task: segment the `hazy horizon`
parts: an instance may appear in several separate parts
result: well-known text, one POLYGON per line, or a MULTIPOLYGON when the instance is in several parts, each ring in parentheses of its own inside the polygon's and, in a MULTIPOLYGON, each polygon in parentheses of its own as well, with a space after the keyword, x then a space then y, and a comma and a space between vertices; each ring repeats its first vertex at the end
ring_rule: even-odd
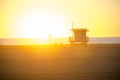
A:
MULTIPOLYGON (((25 45, 40 44, 49 44, 49 39, 45 39, 31 38, 0 38, 0 43, 6 45, 25 45)), ((88 43, 89 44, 120 44, 120 37, 90 37, 88 43)), ((59 44, 57 45, 62 44, 70 44, 69 39, 67 38, 52 38, 51 40, 51 44, 54 44, 56 45, 59 44)))

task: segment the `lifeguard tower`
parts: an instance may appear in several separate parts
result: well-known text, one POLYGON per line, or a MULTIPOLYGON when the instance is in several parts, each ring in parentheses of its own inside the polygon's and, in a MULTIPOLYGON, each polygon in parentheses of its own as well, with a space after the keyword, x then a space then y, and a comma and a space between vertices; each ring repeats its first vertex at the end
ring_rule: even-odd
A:
POLYGON ((72 30, 74 35, 71 37, 69 37, 69 42, 72 44, 88 44, 86 43, 90 40, 89 39, 86 35, 86 34, 88 30, 85 28, 73 28, 72 30))

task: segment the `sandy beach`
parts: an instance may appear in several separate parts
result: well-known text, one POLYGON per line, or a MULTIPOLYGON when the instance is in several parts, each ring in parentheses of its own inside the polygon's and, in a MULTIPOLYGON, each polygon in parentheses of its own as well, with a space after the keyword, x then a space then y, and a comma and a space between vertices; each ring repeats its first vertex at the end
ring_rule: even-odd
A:
POLYGON ((0 48, 0 80, 120 80, 120 45, 118 44, 91 44, 84 46, 80 45, 76 45, 72 46, 68 45, 31 45, 27 46, 3 45, 5 46, 1 45, 0 48))

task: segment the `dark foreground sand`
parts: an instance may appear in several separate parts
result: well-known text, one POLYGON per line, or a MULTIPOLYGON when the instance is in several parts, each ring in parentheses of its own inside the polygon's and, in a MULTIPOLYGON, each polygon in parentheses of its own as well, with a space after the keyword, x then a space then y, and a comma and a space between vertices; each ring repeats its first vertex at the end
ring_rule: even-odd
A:
POLYGON ((58 46, 33 46, 0 46, 0 80, 120 80, 120 45, 108 45, 106 44, 102 45, 98 44, 94 45, 78 46, 79 45, 73 46, 64 45, 58 46))

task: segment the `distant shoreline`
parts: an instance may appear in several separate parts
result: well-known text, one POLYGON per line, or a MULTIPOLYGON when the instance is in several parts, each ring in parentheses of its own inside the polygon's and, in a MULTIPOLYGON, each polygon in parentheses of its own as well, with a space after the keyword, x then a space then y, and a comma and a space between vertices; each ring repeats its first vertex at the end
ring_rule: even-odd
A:
POLYGON ((120 46, 120 44, 88 44, 84 45, 80 44, 79 45, 77 44, 73 45, 69 44, 56 44, 58 45, 50 44, 31 44, 27 45, 0 45, 1 46, 5 46, 3 47, 7 46, 11 47, 14 46, 29 46, 30 47, 34 46, 38 47, 36 46, 41 47, 50 46, 48 47, 55 46, 60 46, 65 47, 69 46, 67 47, 78 46, 120 46))
MULTIPOLYGON (((49 44, 49 39, 44 39, 30 38, 0 38, 0 45, 24 45, 22 44, 27 45, 40 45, 49 44)), ((88 43, 89 44, 120 44, 120 37, 90 37, 88 43)), ((63 44, 70 44, 68 38, 52 38, 50 44, 54 45, 55 43, 56 45, 63 44)))

